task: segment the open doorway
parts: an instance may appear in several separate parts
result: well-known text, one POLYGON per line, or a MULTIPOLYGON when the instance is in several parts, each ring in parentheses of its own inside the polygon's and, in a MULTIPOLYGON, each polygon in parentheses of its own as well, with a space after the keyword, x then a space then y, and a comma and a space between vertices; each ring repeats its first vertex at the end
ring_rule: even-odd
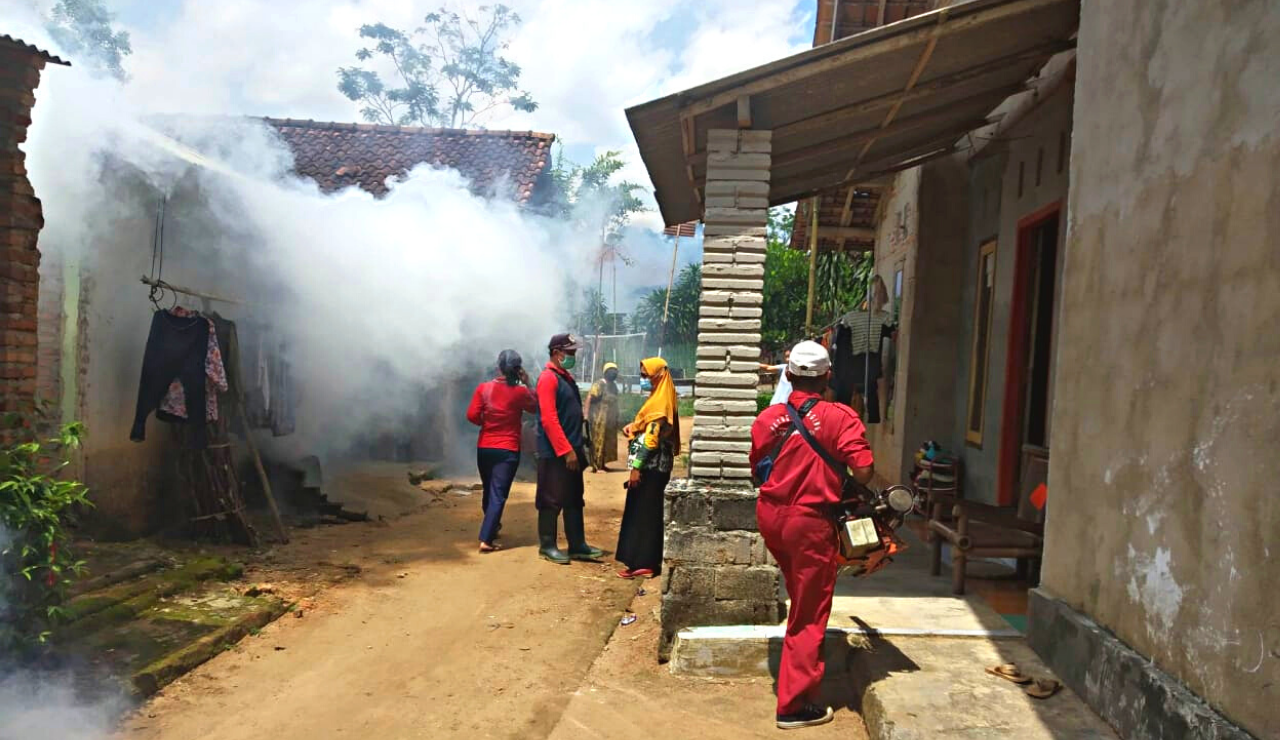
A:
POLYGON ((1058 246, 1060 234, 1060 204, 1056 203, 1020 221, 1011 312, 999 458, 998 501, 1001 505, 1015 505, 1025 492, 1042 483, 1047 472, 1052 394, 1053 331, 1056 300, 1058 246))

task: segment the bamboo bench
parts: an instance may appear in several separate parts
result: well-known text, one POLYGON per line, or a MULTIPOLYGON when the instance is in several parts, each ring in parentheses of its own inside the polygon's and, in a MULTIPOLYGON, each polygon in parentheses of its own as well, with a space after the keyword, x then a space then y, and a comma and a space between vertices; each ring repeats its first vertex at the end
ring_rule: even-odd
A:
POLYGON ((970 558, 1017 558, 1018 577, 1026 579, 1037 571, 1043 548, 1043 524, 1019 518, 1014 508, 994 506, 966 500, 953 493, 927 491, 929 512, 928 527, 931 544, 931 575, 941 575, 943 541, 952 545, 953 593, 965 593, 966 564, 970 558))

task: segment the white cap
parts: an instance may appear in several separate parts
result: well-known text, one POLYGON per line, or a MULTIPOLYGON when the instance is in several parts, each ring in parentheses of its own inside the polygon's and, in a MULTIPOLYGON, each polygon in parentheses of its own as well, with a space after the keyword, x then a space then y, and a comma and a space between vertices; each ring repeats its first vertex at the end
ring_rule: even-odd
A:
POLYGON ((807 340, 798 343, 792 348, 788 364, 788 371, 794 375, 806 377, 815 377, 823 375, 830 370, 831 365, 828 351, 821 345, 816 342, 807 340))

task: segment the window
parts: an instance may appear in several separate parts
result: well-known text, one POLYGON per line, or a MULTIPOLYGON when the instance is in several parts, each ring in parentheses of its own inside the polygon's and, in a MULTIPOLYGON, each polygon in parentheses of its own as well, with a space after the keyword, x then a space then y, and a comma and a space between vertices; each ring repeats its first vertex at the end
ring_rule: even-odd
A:
POLYGON ((981 246, 979 258, 970 369, 970 382, 966 434, 966 444, 981 448, 983 441, 985 398, 987 383, 990 349, 990 340, 995 288, 996 242, 992 241, 981 246))

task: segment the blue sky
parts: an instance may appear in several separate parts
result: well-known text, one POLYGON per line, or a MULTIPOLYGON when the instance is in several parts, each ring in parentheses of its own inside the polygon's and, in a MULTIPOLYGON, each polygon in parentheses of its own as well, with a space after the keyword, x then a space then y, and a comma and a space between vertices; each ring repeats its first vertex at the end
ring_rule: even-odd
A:
MULTIPOLYGON (((535 113, 508 112, 484 122, 488 128, 544 131, 557 134, 570 160, 587 162, 599 152, 618 149, 629 162, 625 178, 650 186, 624 117, 624 108, 802 50, 811 44, 815 0, 699 0, 506 0, 524 18, 506 54, 525 69, 521 82, 541 105, 535 113)), ((128 94, 140 107, 159 112, 264 115, 322 120, 358 120, 357 107, 336 92, 336 67, 353 64, 360 24, 378 22, 410 28, 442 0, 104 0, 133 38, 134 54, 126 63, 132 77, 128 94)), ((628 247, 636 265, 619 270, 620 283, 632 287, 664 284, 670 264, 670 242, 659 235, 659 217, 655 211, 639 215, 628 247)), ((681 262, 700 259, 700 247, 695 240, 682 240, 681 262)), ((54 0, 34 0, 48 6, 54 0)))

